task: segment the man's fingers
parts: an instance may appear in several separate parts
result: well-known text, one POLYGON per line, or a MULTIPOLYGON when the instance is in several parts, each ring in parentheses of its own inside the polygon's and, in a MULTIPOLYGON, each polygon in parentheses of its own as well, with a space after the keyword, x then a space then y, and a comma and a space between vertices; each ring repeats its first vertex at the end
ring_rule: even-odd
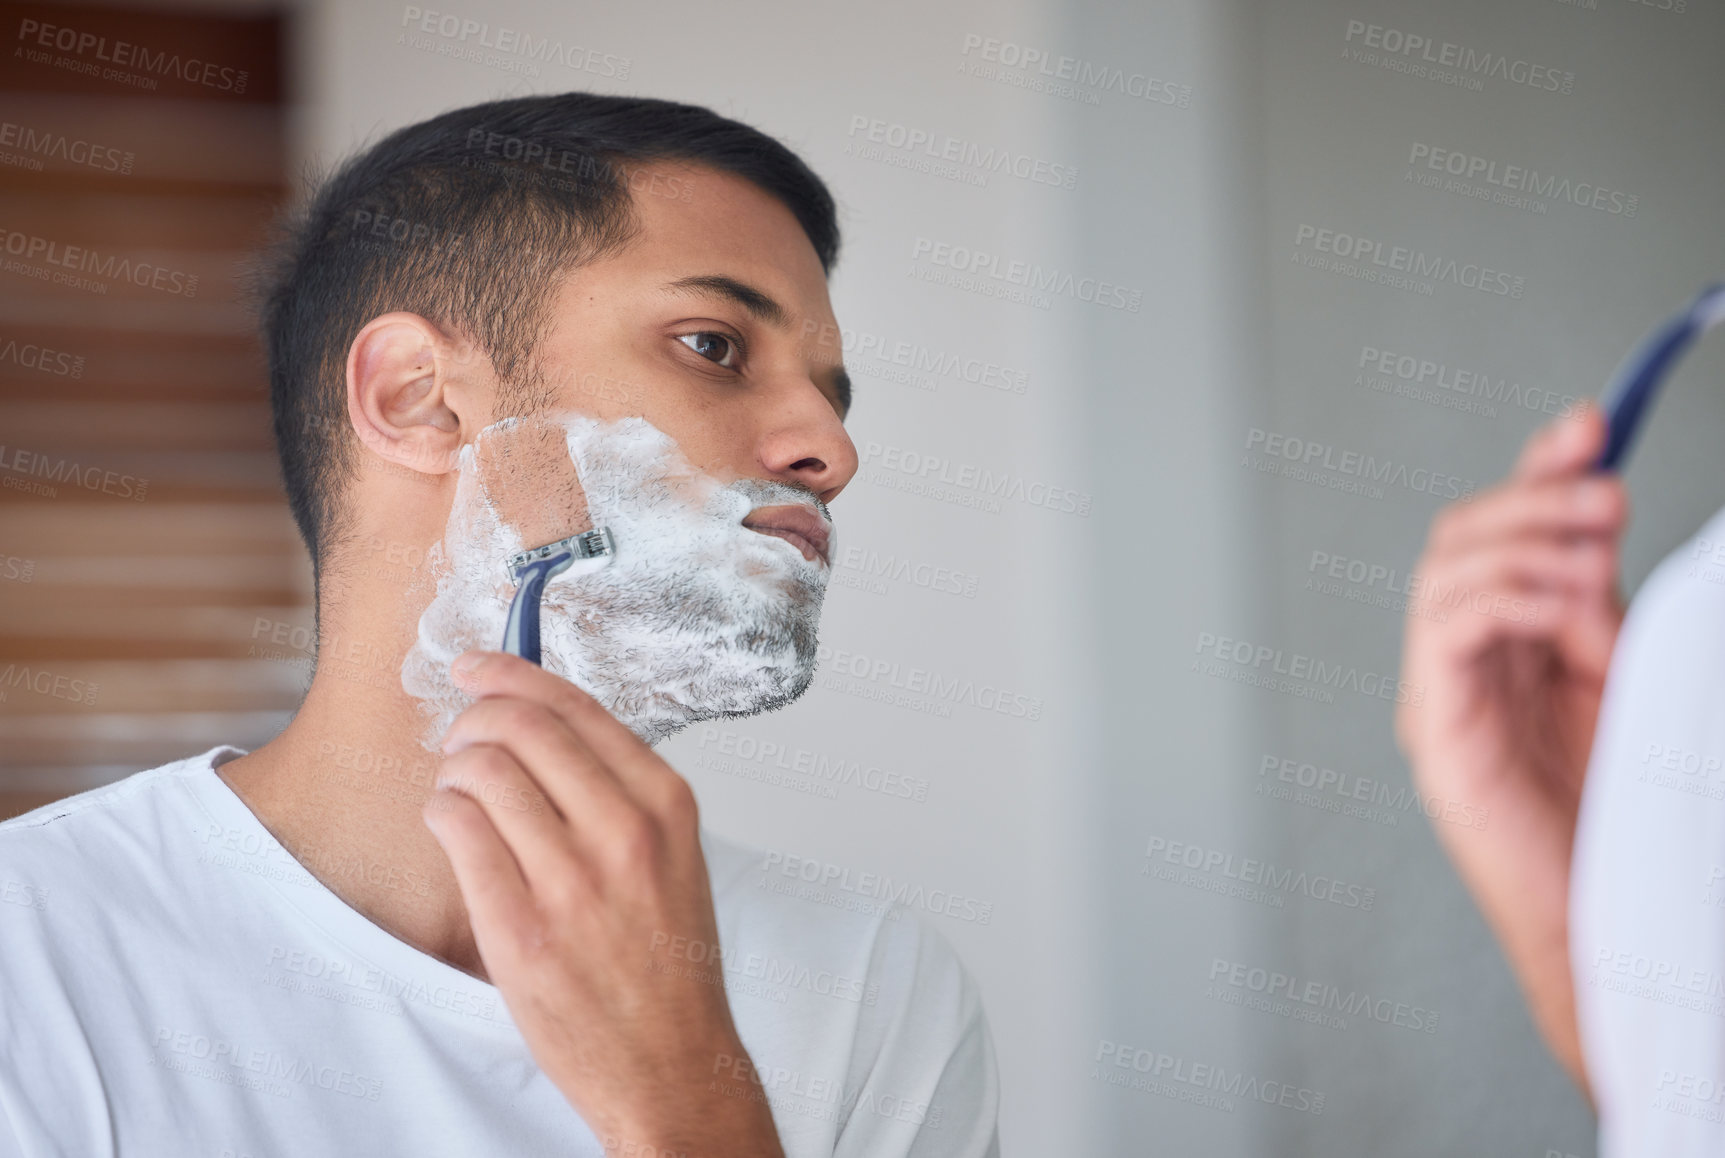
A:
POLYGON ((1602 607, 1593 597, 1565 596, 1572 605, 1580 597, 1586 600, 1575 607, 1575 613, 1565 616, 1560 613, 1556 623, 1558 648, 1569 660, 1603 682, 1624 616, 1622 603, 1614 588, 1602 607))
POLYGON ((1576 593, 1504 579, 1493 593, 1493 602, 1477 606, 1431 609, 1441 618, 1439 623, 1428 624, 1416 621, 1409 633, 1419 632, 1441 641, 1441 654, 1454 659, 1468 659, 1499 638, 1550 639, 1574 614, 1582 602, 1576 593))
MULTIPOLYGON (((530 891, 511 850, 478 803, 460 793, 439 791, 428 800, 421 815, 450 860, 482 957, 488 948, 514 945, 514 937, 527 935, 538 919, 530 891)), ((494 972, 495 962, 487 959, 487 972, 494 972)))
POLYGON ((537 891, 546 879, 582 872, 576 846, 559 810, 510 750, 492 743, 476 743, 445 758, 438 775, 438 788, 445 792, 457 792, 479 805, 496 832, 503 838, 528 884, 537 891))
POLYGON ((1578 473, 1589 469, 1604 449, 1607 427, 1603 413, 1597 405, 1588 403, 1577 408, 1572 415, 1558 419, 1537 431, 1526 443, 1510 476, 1521 481, 1531 481, 1578 473))
POLYGON ((1580 593, 1602 593, 1609 590, 1615 576, 1617 550, 1610 540, 1596 536, 1573 538, 1534 534, 1479 547, 1464 553, 1421 575, 1421 592, 1467 595, 1493 592, 1499 584, 1513 583, 1580 593))
POLYGON ((572 732, 641 804, 653 808, 657 816, 682 805, 688 785, 667 763, 592 697, 568 681, 516 656, 487 652, 479 665, 458 678, 462 687, 476 697, 516 697, 542 703, 567 722, 572 732))
POLYGON ((1430 540, 1430 553, 1435 559, 1455 556, 1486 542, 1537 534, 1610 536, 1620 532, 1627 516, 1627 499, 1621 480, 1613 475, 1592 475, 1497 487, 1468 503, 1447 506, 1437 517, 1430 540))
POLYGON ((625 823, 639 807, 610 766, 599 758, 564 718, 540 702, 511 696, 488 696, 462 712, 445 736, 445 751, 454 751, 473 744, 494 745, 507 750, 578 831, 607 831, 625 823))
POLYGON ((1567 621, 1588 607, 1611 607, 1616 551, 1598 540, 1563 541, 1536 538, 1478 551, 1421 576, 1421 596, 1410 603, 1411 630, 1441 638, 1443 650, 1453 655, 1471 654, 1497 636, 1549 637, 1566 628, 1567 621))

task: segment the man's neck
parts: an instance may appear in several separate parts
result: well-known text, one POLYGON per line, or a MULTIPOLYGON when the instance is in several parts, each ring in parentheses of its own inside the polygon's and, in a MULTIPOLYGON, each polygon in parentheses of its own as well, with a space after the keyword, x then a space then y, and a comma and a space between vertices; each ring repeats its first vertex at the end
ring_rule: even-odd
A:
POLYGON ((340 899, 395 937, 474 976, 485 977, 452 867, 422 819, 422 807, 433 791, 441 757, 421 744, 425 720, 399 682, 399 662, 407 647, 379 652, 377 664, 356 664, 328 648, 327 638, 314 680, 299 711, 283 732, 254 752, 221 765, 217 772, 287 851, 340 899))

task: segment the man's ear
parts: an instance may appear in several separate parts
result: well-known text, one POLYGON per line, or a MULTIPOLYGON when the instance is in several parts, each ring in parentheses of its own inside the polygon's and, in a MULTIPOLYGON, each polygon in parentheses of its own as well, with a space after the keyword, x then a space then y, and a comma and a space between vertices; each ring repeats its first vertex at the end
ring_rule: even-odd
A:
POLYGON ((472 412, 477 393, 466 377, 478 363, 464 343, 459 346, 427 319, 408 312, 392 312, 373 319, 357 334, 348 351, 346 378, 348 415, 362 444, 388 461, 429 474, 443 474, 454 468, 463 439, 462 426, 478 429, 480 415, 472 412))

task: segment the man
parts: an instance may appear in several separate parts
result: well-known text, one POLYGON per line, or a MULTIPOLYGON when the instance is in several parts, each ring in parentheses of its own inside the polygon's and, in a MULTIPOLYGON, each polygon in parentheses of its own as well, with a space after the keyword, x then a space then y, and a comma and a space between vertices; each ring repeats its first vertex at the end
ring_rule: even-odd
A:
POLYGON ((251 754, 223 747, 0 824, 0 875, 26 903, 0 906, 0 1154, 44 1155, 981 1155, 994 1153, 998 1078, 976 985, 942 940, 900 909, 845 911, 798 894, 800 867, 738 848, 700 828, 690 788, 648 745, 691 721, 779 707, 809 685, 833 502, 858 466, 842 422, 850 402, 825 281, 839 241, 831 195, 799 159, 769 137, 704 109, 667 102, 568 93, 463 108, 392 134, 328 180, 285 239, 263 289, 273 411, 287 493, 316 571, 320 661, 301 709, 281 735, 251 754), (553 582, 545 597, 545 668, 499 652, 490 625, 511 594, 495 544, 532 548, 595 523, 614 531, 615 562, 553 582))
POLYGON ((1591 470, 1605 443, 1604 416, 1592 408, 1536 433, 1504 485, 1439 515, 1417 570, 1425 600, 1445 602, 1447 619, 1410 608, 1402 674, 1427 688, 1424 706, 1398 708, 1397 733, 1423 794, 1486 807, 1492 820, 1483 830, 1438 824, 1439 836, 1500 941, 1545 1041, 1599 1110, 1601 1155, 1712 1155, 1725 1149, 1725 925, 1717 917, 1725 876, 1725 573, 1715 552, 1725 541, 1725 511, 1649 576, 1626 617, 1614 584, 1627 506, 1621 479, 1591 470))

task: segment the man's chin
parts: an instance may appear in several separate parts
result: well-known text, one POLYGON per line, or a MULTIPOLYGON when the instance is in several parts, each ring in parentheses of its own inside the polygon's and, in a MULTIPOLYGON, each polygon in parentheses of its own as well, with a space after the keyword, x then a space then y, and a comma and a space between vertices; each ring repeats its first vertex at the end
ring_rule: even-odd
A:
POLYGON ((762 672, 767 677, 757 686, 746 689, 731 688, 723 695, 689 695, 687 700, 673 701, 658 697, 652 711, 624 721, 646 744, 655 745, 693 724, 711 720, 746 718, 778 710, 796 702, 813 684, 816 663, 812 655, 782 674, 762 672))

